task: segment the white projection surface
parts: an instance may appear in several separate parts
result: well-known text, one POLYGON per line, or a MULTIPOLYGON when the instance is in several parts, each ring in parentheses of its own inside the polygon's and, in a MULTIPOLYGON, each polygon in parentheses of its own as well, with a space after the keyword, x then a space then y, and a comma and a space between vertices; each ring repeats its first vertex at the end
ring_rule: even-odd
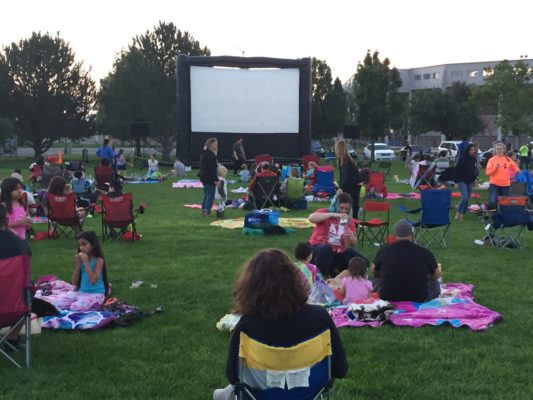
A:
POLYGON ((254 69, 218 68, 191 66, 190 71, 191 97, 191 132, 232 133, 253 133, 257 134, 272 133, 299 133, 299 69, 295 68, 283 69, 254 69))

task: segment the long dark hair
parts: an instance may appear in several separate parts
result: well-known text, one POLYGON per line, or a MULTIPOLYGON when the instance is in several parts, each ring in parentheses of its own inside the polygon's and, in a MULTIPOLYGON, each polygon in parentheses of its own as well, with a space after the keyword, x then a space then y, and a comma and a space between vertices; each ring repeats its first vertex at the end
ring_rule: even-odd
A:
POLYGON ((260 251, 248 261, 235 285, 234 292, 235 312, 245 316, 255 316, 266 320, 275 321, 287 320, 300 310, 307 300, 309 288, 307 281, 301 277, 300 273, 285 253, 278 249, 266 249, 260 251))
MULTIPOLYGON (((102 274, 105 291, 105 295, 107 296, 109 288, 107 276, 107 269, 106 264, 101 245, 96 232, 92 231, 87 231, 80 233, 77 237, 78 240, 83 239, 87 241, 91 246, 92 250, 91 255, 94 257, 98 257, 102 258, 103 262, 102 274)), ((79 279, 76 286, 80 287, 81 281, 81 272, 79 279)), ((77 248, 79 254, 80 251, 79 244, 77 248)))
MULTIPOLYGON (((2 182, 1 187, 0 202, 4 203, 8 214, 11 214, 12 210, 12 200, 11 193, 16 190, 20 186, 22 189, 22 185, 18 179, 13 177, 6 177, 2 182)), ((18 199, 19 204, 24 207, 23 199, 18 199)))
POLYGON ((67 182, 65 178, 61 176, 55 176, 51 178, 47 191, 47 192, 54 195, 59 196, 63 195, 65 191, 65 189, 67 182))

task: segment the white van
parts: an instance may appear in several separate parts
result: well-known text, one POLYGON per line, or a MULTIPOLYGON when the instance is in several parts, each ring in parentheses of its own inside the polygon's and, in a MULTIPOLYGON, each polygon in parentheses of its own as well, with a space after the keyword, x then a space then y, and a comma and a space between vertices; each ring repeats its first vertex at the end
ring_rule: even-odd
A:
POLYGON ((441 151, 446 150, 448 153, 448 158, 453 161, 456 160, 459 147, 459 144, 463 142, 461 141, 445 141, 440 144, 438 148, 437 153, 438 155, 441 151))

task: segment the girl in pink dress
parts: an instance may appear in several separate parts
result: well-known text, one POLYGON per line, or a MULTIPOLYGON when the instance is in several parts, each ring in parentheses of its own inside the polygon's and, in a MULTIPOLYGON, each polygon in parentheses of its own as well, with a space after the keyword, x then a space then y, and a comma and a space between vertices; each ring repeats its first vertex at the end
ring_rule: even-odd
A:
POLYGON ((1 187, 0 201, 5 205, 8 219, 8 227, 22 239, 24 240, 26 236, 26 230, 30 228, 32 224, 32 219, 28 216, 24 201, 24 191, 22 185, 18 179, 13 177, 3 179, 1 187))
POLYGON ((342 283, 340 289, 341 293, 345 295, 343 302, 345 304, 354 303, 369 298, 371 293, 373 290, 373 285, 367 278, 368 263, 363 257, 355 257, 350 259, 347 270, 348 274, 342 278, 342 283))

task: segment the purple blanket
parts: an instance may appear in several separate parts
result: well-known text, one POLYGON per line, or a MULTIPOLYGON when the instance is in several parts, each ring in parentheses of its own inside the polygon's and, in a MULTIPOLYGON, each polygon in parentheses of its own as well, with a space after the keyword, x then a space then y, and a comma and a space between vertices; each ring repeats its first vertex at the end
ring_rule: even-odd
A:
POLYGON ((203 188, 203 185, 199 180, 195 179, 183 179, 176 182, 172 183, 172 188, 203 188))
MULTIPOLYGON (((390 317, 389 322, 397 326, 405 326, 418 327, 426 325, 440 326, 447 323, 454 327, 466 326, 474 331, 485 330, 497 321, 502 318, 500 314, 474 302, 472 293, 473 285, 457 283, 441 285, 443 297, 425 303, 405 302, 395 302, 396 310, 390 317)), ((350 319, 346 307, 339 307, 331 310, 332 317, 337 327, 348 326, 368 326, 375 327, 380 326, 385 322, 363 322, 350 319)))
POLYGON ((79 312, 62 310, 59 316, 43 317, 43 321, 42 328, 47 329, 74 330, 94 330, 102 328, 113 322, 116 318, 116 313, 104 311, 93 311, 79 312))

